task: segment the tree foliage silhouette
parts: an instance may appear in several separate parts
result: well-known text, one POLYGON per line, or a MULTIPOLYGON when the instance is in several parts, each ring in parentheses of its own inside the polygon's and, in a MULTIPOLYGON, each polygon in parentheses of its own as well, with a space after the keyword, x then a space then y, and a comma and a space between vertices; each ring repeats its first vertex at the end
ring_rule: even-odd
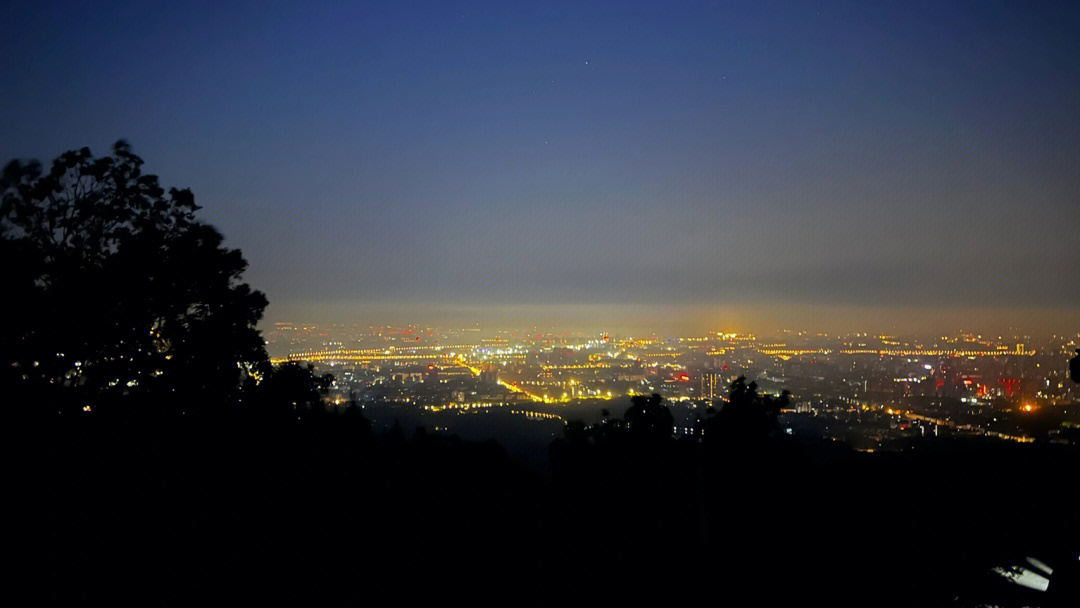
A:
POLYGON ((768 438, 777 431, 779 411, 790 403, 790 393, 785 390, 780 397, 759 394, 756 382, 747 383, 745 376, 740 376, 730 384, 728 402, 716 413, 702 422, 702 429, 705 442, 714 445, 724 445, 743 444, 768 438))
POLYGON ((625 420, 629 424, 631 436, 645 440, 657 442, 670 438, 673 430, 674 420, 669 408, 664 404, 661 395, 655 393, 648 397, 641 395, 631 397, 631 404, 624 416, 625 420))
POLYGON ((238 250, 224 248, 220 232, 195 218, 198 208, 189 189, 162 189, 156 176, 141 173, 143 161, 121 140, 107 157, 94 158, 87 148, 59 155, 47 171, 36 161, 7 163, 0 178, 0 251, 7 276, 8 300, 19 304, 0 335, 4 382, 23 403, 44 402, 60 410, 147 402, 186 408, 207 407, 236 399, 246 375, 269 371, 264 344, 256 328, 268 300, 240 280, 247 263, 238 250))
MULTIPOLYGON (((325 408, 323 399, 334 378, 329 374, 316 375, 313 364, 304 366, 294 362, 287 362, 273 368, 258 385, 255 391, 257 406, 278 413, 321 413, 325 408)), ((353 403, 349 409, 358 407, 353 403)))

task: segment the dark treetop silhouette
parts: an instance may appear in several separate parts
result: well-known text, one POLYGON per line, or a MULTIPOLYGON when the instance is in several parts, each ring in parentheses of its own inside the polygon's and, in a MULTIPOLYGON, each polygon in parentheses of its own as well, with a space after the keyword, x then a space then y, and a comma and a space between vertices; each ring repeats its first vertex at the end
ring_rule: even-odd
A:
POLYGON ((95 159, 87 149, 65 152, 46 171, 38 161, 7 163, 0 182, 0 249, 7 277, 5 289, 14 308, 0 334, 4 381, 18 403, 46 403, 52 411, 81 410, 151 402, 158 411, 207 407, 236 399, 246 378, 266 373, 269 365, 262 340, 256 328, 268 300, 240 280, 247 265, 240 252, 222 247, 222 234, 194 217, 198 208, 189 189, 162 189, 156 176, 141 173, 142 160, 122 140, 114 145, 110 156, 95 159))
POLYGON ((760 441, 775 435, 777 427, 777 421, 780 410, 788 406, 791 394, 786 390, 778 397, 758 393, 758 387, 755 381, 747 384, 745 376, 739 376, 729 387, 729 401, 716 413, 711 407, 706 418, 699 421, 698 426, 708 445, 718 445, 760 441))

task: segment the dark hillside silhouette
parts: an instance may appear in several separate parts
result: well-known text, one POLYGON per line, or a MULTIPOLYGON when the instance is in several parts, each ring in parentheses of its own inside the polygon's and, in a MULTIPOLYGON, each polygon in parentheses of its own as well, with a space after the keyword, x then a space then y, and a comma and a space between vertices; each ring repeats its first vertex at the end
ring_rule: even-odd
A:
MULTIPOLYGON (((837 442, 796 440, 779 431, 776 415, 790 400, 786 391, 779 397, 759 393, 756 385, 741 377, 731 383, 727 399, 698 423, 695 433, 682 439, 654 434, 649 441, 634 441, 632 423, 614 417, 589 427, 579 422, 568 423, 565 438, 551 444, 552 479, 559 505, 557 522, 567 537, 589 539, 579 550, 577 564, 626 562, 622 580, 650 581, 666 589, 660 581, 694 581, 685 588, 716 595, 736 604, 801 605, 809 598, 833 605, 914 606, 1036 605, 1063 606, 1076 597, 1067 582, 1077 557, 1078 521, 1070 512, 1079 492, 1071 480, 1080 469, 1076 448, 1050 445, 1027 446, 982 440, 924 440, 899 453, 862 454, 837 442), (1060 569, 1055 594, 1040 594, 1002 581, 992 568, 1013 563, 1026 555, 1042 555, 1060 569), (649 556, 635 562, 626 555, 649 556)), ((626 412, 627 419, 664 407, 660 398, 641 398, 626 412)))

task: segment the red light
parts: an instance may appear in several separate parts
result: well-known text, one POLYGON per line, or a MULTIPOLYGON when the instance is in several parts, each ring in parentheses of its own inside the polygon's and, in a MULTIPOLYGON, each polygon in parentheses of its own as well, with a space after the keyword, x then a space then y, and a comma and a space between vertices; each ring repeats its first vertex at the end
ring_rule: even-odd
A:
POLYGON ((430 364, 427 366, 428 370, 432 370, 434 369, 434 365, 432 364, 430 364))
POLYGON ((729 366, 725 365, 721 368, 724 370, 728 370, 728 367, 729 366))

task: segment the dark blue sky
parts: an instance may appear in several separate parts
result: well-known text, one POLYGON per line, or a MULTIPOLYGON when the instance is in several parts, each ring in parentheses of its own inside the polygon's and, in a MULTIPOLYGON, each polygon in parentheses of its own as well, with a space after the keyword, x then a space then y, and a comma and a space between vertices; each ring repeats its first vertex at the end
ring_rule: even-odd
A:
POLYGON ((251 263, 246 279, 270 298, 268 319, 533 325, 616 330, 802 327, 807 329, 908 330, 1028 328, 1066 332, 1080 327, 1080 2, 826 2, 600 3, 422 2, 273 4, 53 3, 15 1, 0 7, 0 158, 50 158, 83 145, 103 155, 115 139, 126 138, 165 184, 192 187, 203 213, 251 263))

